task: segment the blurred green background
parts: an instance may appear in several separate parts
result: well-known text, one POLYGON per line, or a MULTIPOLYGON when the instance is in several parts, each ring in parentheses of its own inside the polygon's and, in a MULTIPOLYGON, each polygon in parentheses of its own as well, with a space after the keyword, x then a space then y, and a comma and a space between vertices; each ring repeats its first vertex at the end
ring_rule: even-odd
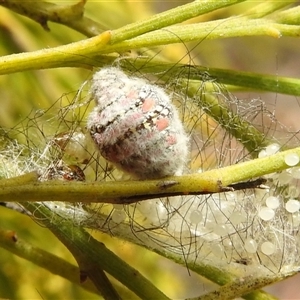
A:
MULTIPOLYGON (((187 47, 194 48, 191 55, 195 61, 205 66, 274 74, 281 76, 299 77, 300 63, 300 44, 298 40, 291 38, 274 39, 269 37, 249 37, 212 40, 204 40, 187 47)), ((92 69, 61 68, 53 70, 30 71, 0 76, 0 126, 6 128, 14 127, 17 123, 33 111, 48 108, 65 93, 74 92, 93 73, 92 69)), ((96 295, 89 293, 59 277, 11 254, 7 250, 0 249, 0 297, 14 299, 99 299, 96 295)), ((190 276, 185 268, 181 268, 150 252, 98 233, 93 233, 111 249, 140 271, 172 298, 177 298, 197 296, 197 290, 204 288, 197 275, 190 276)), ((83 39, 83 35, 60 24, 48 23, 50 31, 45 31, 38 23, 0 7, 0 56, 58 46, 83 39)), ((132 22, 141 20, 156 13, 191 1, 87 1, 85 15, 103 24, 104 29, 115 29, 132 22)), ((74 260, 66 249, 47 229, 43 228, 27 217, 0 206, 0 227, 15 231, 19 237, 35 245, 51 252, 75 264, 74 260)), ((299 111, 298 98, 272 94, 268 95, 253 91, 246 91, 237 95, 244 98, 260 97, 266 100, 271 110, 276 110, 276 115, 280 121, 290 126, 295 130, 299 129, 297 118, 299 111)), ((205 21, 244 13, 253 3, 248 2, 219 10, 197 19, 205 21)), ((164 48, 164 55, 171 61, 177 62, 187 51, 186 45, 173 45, 164 48)), ((71 1, 51 1, 58 4, 67 4, 71 1)), ((278 296, 288 298, 277 290, 278 296)), ((293 285, 288 292, 293 292, 293 285)), ((187 62, 191 56, 187 56, 187 62)))

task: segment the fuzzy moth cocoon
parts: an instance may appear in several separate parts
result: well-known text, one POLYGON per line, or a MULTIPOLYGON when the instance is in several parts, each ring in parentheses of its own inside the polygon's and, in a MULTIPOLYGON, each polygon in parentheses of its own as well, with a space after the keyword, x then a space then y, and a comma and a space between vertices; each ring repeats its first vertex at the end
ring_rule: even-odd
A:
POLYGON ((87 128, 102 156, 122 170, 140 179, 152 179, 181 174, 186 164, 189 151, 188 147, 189 141, 176 108, 172 103, 170 98, 161 87, 151 84, 141 78, 128 76, 120 69, 113 67, 106 67, 94 74, 90 91, 95 101, 96 105, 88 117, 87 128))

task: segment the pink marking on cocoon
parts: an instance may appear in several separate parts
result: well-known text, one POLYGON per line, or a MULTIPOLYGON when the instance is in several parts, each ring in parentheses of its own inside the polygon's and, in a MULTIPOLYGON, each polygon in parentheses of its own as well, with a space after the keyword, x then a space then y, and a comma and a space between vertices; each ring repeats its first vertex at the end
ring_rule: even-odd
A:
POLYGON ((151 98, 147 98, 143 103, 142 107, 142 111, 145 112, 149 112, 154 106, 156 102, 155 100, 151 98))
POLYGON ((165 118, 161 118, 163 119, 158 119, 155 123, 158 130, 161 131, 165 129, 169 126, 169 119, 165 118))

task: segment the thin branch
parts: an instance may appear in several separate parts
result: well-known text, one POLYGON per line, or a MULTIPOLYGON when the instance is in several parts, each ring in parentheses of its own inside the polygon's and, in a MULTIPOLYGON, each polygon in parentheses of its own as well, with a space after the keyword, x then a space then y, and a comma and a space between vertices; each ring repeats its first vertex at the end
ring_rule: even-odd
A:
MULTIPOLYGON (((194 81, 194 85, 200 86, 201 82, 207 83, 216 81, 218 83, 231 85, 258 90, 286 94, 291 95, 300 96, 300 79, 298 78, 282 77, 275 75, 256 73, 253 72, 237 71, 229 69, 224 69, 207 67, 196 65, 188 65, 180 63, 175 63, 177 64, 147 58, 139 57, 138 59, 122 58, 119 62, 120 66, 126 70, 134 72, 137 70, 143 74, 159 74, 160 80, 162 81, 169 82, 171 78, 176 78, 176 82, 180 83, 180 79, 185 79, 189 81, 189 85, 193 86, 192 81, 194 81)), ((103 59, 99 55, 99 64, 96 58, 95 65, 101 67, 103 59)), ((113 60, 107 62, 112 64, 113 60)))
POLYGON ((0 229, 0 247, 39 266, 49 271, 54 274, 58 275, 66 279, 75 284, 79 285, 89 291, 97 294, 97 291, 91 281, 81 282, 79 276, 80 272, 79 268, 64 260, 46 251, 39 248, 35 247, 23 240, 18 237, 14 231, 0 229))
POLYGON ((125 26, 117 30, 115 30, 112 39, 112 45, 141 35, 145 33, 160 29, 174 24, 178 24, 182 22, 215 10, 245 1, 246 0, 224 0, 222 1, 208 0, 206 1, 194 1, 191 3, 186 4, 156 15, 148 19, 125 26))
POLYGON ((200 297, 187 299, 190 300, 212 300, 216 299, 229 300, 237 297, 242 295, 245 299, 266 300, 271 300, 278 299, 270 295, 262 293, 254 298, 250 295, 244 295, 247 293, 277 282, 297 274, 299 270, 292 270, 287 274, 282 275, 281 273, 277 274, 259 277, 248 276, 244 278, 237 279, 235 281, 223 286, 218 290, 212 292, 200 297))
POLYGON ((300 23, 300 6, 296 6, 287 10, 285 10, 276 14, 274 18, 275 21, 279 23, 294 25, 299 25, 300 23))
MULTIPOLYGON (((298 37, 299 35, 299 26, 295 25, 278 24, 271 20, 265 19, 261 19, 249 20, 248 18, 240 17, 234 17, 232 18, 209 22, 183 25, 178 25, 147 33, 146 34, 105 47, 101 53, 105 54, 107 53, 118 52, 120 53, 134 49, 139 49, 145 47, 154 47, 164 45, 186 42, 199 41, 206 39, 216 39, 233 37, 254 36, 269 36, 275 38, 279 38, 283 36, 298 37)), ((115 31, 112 31, 112 39, 116 35, 115 31)))
POLYGON ((83 272, 81 270, 81 276, 89 278, 95 285, 100 292, 104 299, 109 300, 120 300, 122 299, 113 286, 106 275, 105 272, 96 265, 92 264, 90 264, 90 260, 89 257, 82 255, 83 260, 85 261, 81 261, 80 268, 83 272), (89 264, 90 267, 87 270, 86 267, 89 264))
POLYGON ((84 6, 86 2, 85 0, 82 0, 75 4, 71 5, 59 5, 52 3, 44 1, 35 1, 34 4, 30 1, 21 1, 1 0, 0 5, 5 7, 17 13, 25 16, 37 22, 46 30, 50 30, 48 26, 49 21, 62 24, 67 26, 89 37, 92 37, 98 35, 107 29, 107 27, 84 16, 84 6))
POLYGON ((92 57, 99 54, 104 45, 110 41, 111 35, 111 31, 107 31, 99 35, 92 38, 49 49, 44 49, 32 52, 16 54, 0 57, 0 75, 29 70, 39 69, 54 68, 61 66, 67 67, 74 66, 86 68, 92 68, 92 57))
POLYGON ((265 1, 260 3, 254 7, 246 11, 244 15, 250 18, 259 18, 264 17, 271 14, 272 13, 281 9, 284 7, 288 6, 297 2, 297 0, 287 0, 283 1, 265 1))
POLYGON ((9 179, 3 179, 0 190, 0 202, 41 201, 85 202, 92 202, 122 204, 127 204, 136 202, 142 199, 149 199, 169 196, 201 194, 216 193, 232 190, 231 185, 268 174, 281 171, 290 168, 285 162, 285 156, 289 154, 296 154, 300 157, 300 147, 280 152, 264 158, 260 158, 218 169, 210 170, 202 173, 190 174, 157 180, 135 181, 97 182, 62 182, 58 181, 38 182, 16 186, 15 184, 10 184, 9 179))

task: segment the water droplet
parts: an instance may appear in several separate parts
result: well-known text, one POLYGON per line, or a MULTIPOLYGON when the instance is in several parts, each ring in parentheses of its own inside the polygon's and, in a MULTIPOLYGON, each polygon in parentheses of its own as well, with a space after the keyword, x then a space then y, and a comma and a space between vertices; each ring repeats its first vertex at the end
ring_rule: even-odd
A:
POLYGON ((266 255, 270 255, 274 254, 274 253, 276 249, 275 245, 273 243, 269 242, 264 242, 263 244, 262 242, 261 249, 262 253, 264 253, 266 255))
POLYGON ((289 166, 294 166, 298 164, 300 159, 299 158, 298 154, 294 153, 289 153, 291 154, 287 154, 285 157, 285 163, 289 166))
POLYGON ((300 205, 299 201, 294 199, 291 199, 286 202, 285 207, 288 212, 293 213, 299 211, 300 205))
POLYGON ((275 214, 274 210, 268 207, 261 207, 258 214, 261 219, 265 221, 268 221, 274 218, 275 214))
POLYGON ((258 158, 263 158, 267 156, 267 153, 265 149, 261 150, 258 154, 258 158))
POLYGON ((279 198, 274 196, 269 196, 266 200, 266 204, 268 208, 275 209, 279 207, 280 203, 279 198))
POLYGON ((278 152, 280 148, 280 145, 275 143, 273 144, 272 144, 266 147, 265 151, 266 151, 267 156, 274 154, 278 152))

